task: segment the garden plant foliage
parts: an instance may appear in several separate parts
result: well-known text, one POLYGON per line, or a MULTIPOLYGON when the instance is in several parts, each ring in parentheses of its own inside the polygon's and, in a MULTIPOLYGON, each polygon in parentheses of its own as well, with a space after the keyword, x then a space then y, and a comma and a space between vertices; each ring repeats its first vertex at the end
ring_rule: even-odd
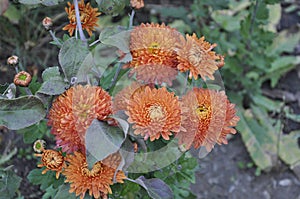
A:
MULTIPOLYGON (((114 0, 99 0, 88 2, 74 0, 66 5, 66 9, 70 23, 63 27, 66 32, 60 39, 53 30, 51 19, 44 19, 43 24, 53 39, 50 43, 57 48, 58 66, 45 66, 40 80, 35 74, 27 87, 10 82, 0 87, 0 125, 23 134, 24 142, 33 144, 38 160, 38 168, 31 171, 27 178, 33 185, 39 185, 41 190, 45 191, 43 198, 162 198, 197 198, 190 192, 190 184, 195 182, 195 172, 198 167, 197 159, 189 154, 189 150, 193 147, 206 154, 212 150, 215 144, 227 144, 226 135, 236 133, 234 126, 241 134, 245 145, 258 169, 267 171, 276 165, 276 158, 280 158, 293 169, 299 168, 300 154, 297 144, 298 130, 282 137, 282 121, 268 116, 270 112, 281 114, 283 110, 287 118, 299 121, 299 117, 295 115, 281 103, 265 97, 262 92, 262 85, 269 81, 272 88, 277 85, 279 78, 300 63, 300 58, 290 54, 300 39, 300 33, 276 32, 276 25, 279 21, 281 6, 279 0, 257 1, 247 0, 212 1, 206 0, 196 0, 188 7, 157 9, 162 18, 173 18, 172 22, 166 25, 162 22, 133 25, 135 12, 143 7, 138 1, 114 0), (124 15, 127 10, 131 10, 130 17, 125 16, 119 25, 113 24, 107 25, 105 20, 124 15), (40 139, 52 139, 57 145, 51 149, 40 139), (228 99, 225 93, 223 82, 228 90, 228 99)), ((5 0, 0 0, 0 10, 2 15, 0 19, 9 21, 2 32, 14 28, 8 24, 23 21, 16 10, 51 8, 65 3, 58 0, 21 0, 18 6, 5 0)), ((15 197, 20 183, 19 178, 8 168, 1 170, 0 193, 6 193, 8 198, 15 197)), ((17 63, 9 64, 17 70, 26 70, 20 55, 17 63)))

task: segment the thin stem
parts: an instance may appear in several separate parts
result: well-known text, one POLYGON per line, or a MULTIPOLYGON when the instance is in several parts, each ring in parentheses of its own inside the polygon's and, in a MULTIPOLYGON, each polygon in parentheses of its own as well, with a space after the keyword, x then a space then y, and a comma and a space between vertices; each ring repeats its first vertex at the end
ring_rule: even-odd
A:
POLYGON ((51 30, 49 30, 49 32, 53 40, 54 40, 61 48, 62 44, 57 38, 55 35, 55 33, 51 30))
POLYGON ((25 87, 24 89, 27 95, 33 95, 31 91, 28 87, 25 87))
POLYGON ((117 80, 119 74, 121 70, 122 65, 120 62, 117 68, 116 72, 112 81, 108 89, 111 89, 115 84, 117 80))
POLYGON ((250 36, 252 36, 253 28, 255 20, 257 13, 259 2, 259 0, 256 0, 254 11, 251 17, 251 23, 249 32, 250 36))
POLYGON ((133 9, 131 13, 130 18, 129 29, 131 29, 133 25, 134 16, 135 14, 135 10, 133 9))
POLYGON ((89 45, 90 47, 98 43, 99 42, 101 42, 100 39, 98 39, 96 40, 89 45))
POLYGON ((78 0, 73 0, 75 10, 76 20, 77 26, 79 33, 80 39, 84 42, 88 41, 87 40, 85 37, 85 35, 84 35, 81 23, 80 17, 80 13, 78 4, 78 0))

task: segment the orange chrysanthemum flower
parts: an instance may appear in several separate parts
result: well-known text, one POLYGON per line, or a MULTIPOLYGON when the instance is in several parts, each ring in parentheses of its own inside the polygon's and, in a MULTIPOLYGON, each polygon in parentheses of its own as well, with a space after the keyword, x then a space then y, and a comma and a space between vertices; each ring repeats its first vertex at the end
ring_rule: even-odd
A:
POLYGON ((87 85, 85 86, 78 85, 71 88, 61 95, 53 102, 52 107, 49 113, 49 119, 48 124, 52 126, 51 133, 56 136, 56 142, 58 147, 62 147, 63 152, 71 152, 80 150, 83 152, 85 151, 84 142, 85 134, 87 129, 94 119, 103 120, 107 120, 109 115, 112 113, 112 109, 111 104, 112 104, 110 95, 104 90, 100 87, 87 85))
POLYGON ((133 8, 139 9, 143 7, 144 7, 144 1, 142 0, 130 0, 130 3, 133 8))
POLYGON ((132 96, 141 91, 145 89, 145 86, 142 85, 136 82, 133 82, 132 84, 126 87, 119 92, 118 92, 114 98, 113 103, 113 110, 114 112, 121 111, 126 111, 131 98, 132 98, 132 96))
POLYGON ((236 126, 238 121, 239 121, 239 117, 235 115, 236 111, 234 110, 235 105, 230 103, 226 96, 224 91, 218 92, 218 91, 199 88, 194 88, 193 90, 189 91, 186 95, 182 97, 182 124, 183 128, 189 131, 177 133, 177 137, 179 138, 179 144, 184 144, 186 149, 189 149, 192 144, 195 148, 199 148, 201 146, 205 146, 208 151, 211 151, 215 143, 222 144, 227 144, 226 135, 230 133, 234 135, 237 131, 231 127, 236 126))
POLYGON ((66 168, 65 158, 62 154, 62 152, 49 149, 48 150, 44 150, 43 149, 42 154, 35 154, 36 157, 41 157, 41 164, 38 164, 38 167, 46 167, 46 169, 42 171, 42 174, 44 174, 49 170, 56 171, 56 178, 58 179, 60 174, 62 171, 65 166, 66 168))
POLYGON ((175 49, 175 47, 180 45, 180 33, 173 29, 168 26, 156 24, 142 24, 134 29, 131 33, 130 45, 130 49, 132 56, 132 61, 124 67, 131 68, 133 69, 129 72, 132 76, 136 72, 136 79, 145 83, 152 83, 161 84, 163 81, 171 85, 177 74, 177 55, 175 49))
POLYGON ((116 169, 120 163, 121 159, 120 154, 115 154, 111 155, 103 161, 96 162, 90 171, 87 164, 85 155, 79 152, 74 152, 74 155, 68 155, 67 160, 69 164, 62 173, 66 178, 65 182, 70 182, 70 193, 75 192, 76 196, 80 195, 80 198, 83 199, 87 191, 89 191, 89 195, 95 198, 107 198, 107 194, 111 194, 112 192, 110 187, 113 183, 114 177, 115 175, 115 181, 119 183, 123 183, 123 180, 127 178, 121 170, 116 173, 116 169))
POLYGON ((214 79, 213 73, 220 67, 224 65, 224 57, 220 55, 216 55, 216 54, 212 49, 218 45, 214 44, 211 44, 205 41, 203 36, 199 40, 195 34, 191 35, 193 36, 186 35, 186 41, 182 36, 182 41, 183 39, 185 45, 179 46, 178 53, 178 69, 182 72, 189 71, 189 76, 190 80, 193 76, 197 80, 199 74, 205 81, 207 77, 211 79, 214 79))
MULTIPOLYGON (((102 13, 98 12, 98 8, 95 8, 91 7, 90 3, 87 3, 85 6, 84 0, 82 0, 78 3, 80 15, 80 20, 82 25, 82 29, 86 30, 90 36, 92 35, 92 31, 94 31, 96 26, 97 26, 98 16, 102 13)), ((72 36, 74 31, 77 27, 76 21, 75 10, 74 4, 71 4, 69 1, 68 4, 69 7, 66 7, 65 10, 67 12, 69 21, 69 24, 64 27, 63 26, 63 30, 67 30, 68 31, 70 36, 72 36)))
POLYGON ((169 140, 169 136, 172 135, 172 132, 180 132, 181 115, 180 117, 181 112, 178 97, 174 96, 174 93, 169 93, 165 87, 157 89, 155 88, 146 87, 143 91, 139 91, 137 94, 133 95, 127 107, 126 113, 129 117, 127 122, 134 123, 134 134, 143 136, 145 140, 150 137, 151 142, 152 140, 159 139, 161 135, 165 140, 169 140))

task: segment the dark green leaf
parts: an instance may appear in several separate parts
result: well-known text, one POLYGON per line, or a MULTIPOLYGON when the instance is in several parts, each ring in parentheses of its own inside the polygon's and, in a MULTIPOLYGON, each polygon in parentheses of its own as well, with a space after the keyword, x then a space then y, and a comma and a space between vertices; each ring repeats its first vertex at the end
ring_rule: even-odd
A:
POLYGON ((56 179, 56 175, 55 177, 56 172, 52 171, 48 171, 44 174, 42 174, 42 171, 46 168, 42 168, 40 169, 35 169, 31 170, 27 177, 30 182, 35 185, 40 185, 40 187, 42 190, 46 190, 48 187, 53 186, 53 188, 57 188, 59 186, 63 183, 63 178, 56 179))
POLYGON ((170 199, 174 198, 172 191, 169 186, 162 181, 162 180, 157 178, 147 179, 143 176, 141 176, 135 180, 133 181, 135 182, 143 187, 147 192, 151 198, 156 199, 170 199))
POLYGON ((10 169, 0 169, 0 199, 4 199, 15 198, 16 194, 16 192, 18 189, 20 185, 22 178, 18 176, 10 169))
POLYGON ((106 14, 114 16, 116 16, 122 12, 123 11, 125 6, 126 0, 96 0, 96 1, 98 4, 100 11, 105 13, 106 14))
POLYGON ((86 43, 82 42, 82 41, 75 38, 71 38, 66 41, 63 44, 62 48, 60 49, 59 56, 59 62, 66 78, 70 81, 72 77, 76 77, 78 73, 78 69, 80 68, 82 63, 89 53, 89 51, 86 43))
POLYGON ((10 129, 15 130, 21 129, 32 125, 38 122, 44 118, 46 114, 43 103, 40 100, 40 99, 34 96, 26 96, 22 97, 13 99, 0 99, 0 125, 6 126, 6 127, 10 129))

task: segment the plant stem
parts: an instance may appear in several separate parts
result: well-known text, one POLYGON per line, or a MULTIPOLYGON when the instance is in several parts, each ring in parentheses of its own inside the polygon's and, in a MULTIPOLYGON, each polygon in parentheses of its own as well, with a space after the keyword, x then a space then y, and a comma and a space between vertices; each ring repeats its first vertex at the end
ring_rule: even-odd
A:
POLYGON ((119 74, 121 70, 122 65, 120 62, 119 64, 113 79, 109 87, 108 86, 108 90, 112 88, 115 84, 119 75, 119 74))
POLYGON ((60 41, 59 41, 52 30, 49 30, 49 32, 53 40, 58 44, 59 44, 60 48, 62 45, 60 41))
POLYGON ((131 29, 133 25, 134 16, 135 14, 135 10, 133 9, 131 13, 130 18, 129 29, 131 29))
POLYGON ((78 4, 78 0, 73 0, 75 11, 77 27, 79 32, 80 38, 83 42, 85 42, 88 40, 84 37, 86 36, 84 35, 81 23, 80 17, 80 13, 78 4))
POLYGON ((255 20, 257 13, 259 2, 259 0, 256 0, 255 5, 255 7, 253 13, 251 17, 251 21, 249 33, 251 37, 252 36, 253 28, 255 20))

